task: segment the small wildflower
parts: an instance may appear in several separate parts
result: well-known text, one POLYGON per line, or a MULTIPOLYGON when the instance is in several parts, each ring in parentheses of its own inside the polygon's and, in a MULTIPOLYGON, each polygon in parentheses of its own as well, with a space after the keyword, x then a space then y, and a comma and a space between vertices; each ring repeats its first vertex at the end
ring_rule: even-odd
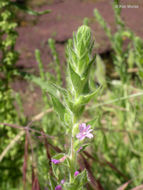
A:
POLYGON ((88 138, 93 138, 93 134, 90 132, 93 130, 89 128, 92 126, 88 125, 87 127, 85 123, 83 123, 79 125, 80 134, 79 132, 76 136, 79 140, 82 140, 87 137, 88 138))
POLYGON ((79 171, 75 171, 74 176, 76 177, 79 173, 79 171))
POLYGON ((61 185, 57 185, 55 188, 55 190, 62 190, 62 186, 61 185))
POLYGON ((64 162, 64 160, 68 157, 66 155, 59 159, 60 162, 64 162))
POLYGON ((65 182, 65 180, 63 178, 61 181, 61 184, 64 184, 65 182))
POLYGON ((52 159, 51 161, 55 164, 59 164, 60 162, 60 160, 52 159))
POLYGON ((64 161, 67 157, 68 156, 64 156, 58 160, 57 159, 53 159, 51 160, 54 164, 58 164, 62 162, 64 162, 64 161))

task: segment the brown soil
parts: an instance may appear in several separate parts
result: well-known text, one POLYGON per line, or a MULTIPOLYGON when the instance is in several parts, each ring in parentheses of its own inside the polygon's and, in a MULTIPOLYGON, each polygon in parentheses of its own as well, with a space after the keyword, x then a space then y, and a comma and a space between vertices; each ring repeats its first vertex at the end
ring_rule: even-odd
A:
MULTIPOLYGON (((26 70, 27 72, 38 73, 38 68, 34 54, 35 49, 40 49, 45 70, 49 69, 47 68, 48 64, 52 61, 52 57, 49 49, 47 43, 48 38, 52 37, 56 40, 57 50, 59 54, 61 63, 65 62, 65 53, 64 49, 67 39, 71 38, 74 30, 75 32, 79 26, 82 25, 84 17, 88 17, 90 22, 91 27, 97 43, 98 45, 96 51, 99 53, 103 53, 111 49, 110 44, 104 32, 94 18, 93 13, 94 8, 97 8, 101 14, 105 19, 107 21, 113 32, 116 30, 115 26, 113 10, 111 4, 112 0, 50 0, 43 4, 44 5, 35 9, 42 10, 51 9, 52 13, 38 17, 30 16, 26 16, 21 22, 20 26, 18 30, 19 35, 16 47, 20 54, 20 58, 17 64, 17 68, 26 70)), ((139 5, 139 8, 124 8, 122 11, 122 16, 127 26, 133 30, 139 36, 143 37, 143 3, 139 0, 125 0, 121 3, 127 5, 131 4, 139 5)), ((35 101, 39 100, 40 94, 39 88, 35 90, 37 91, 33 93, 30 91, 28 83, 22 80, 16 80, 13 84, 13 88, 21 93, 24 104, 25 115, 29 116, 39 112, 39 109, 35 108, 35 101)))

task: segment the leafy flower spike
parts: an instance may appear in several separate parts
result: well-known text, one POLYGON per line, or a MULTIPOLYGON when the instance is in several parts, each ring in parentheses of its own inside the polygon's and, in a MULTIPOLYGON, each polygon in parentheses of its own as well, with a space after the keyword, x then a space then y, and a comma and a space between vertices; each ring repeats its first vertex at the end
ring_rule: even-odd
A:
POLYGON ((76 136, 80 141, 87 137, 88 138, 93 138, 93 134, 90 132, 94 130, 90 129, 91 126, 89 124, 87 127, 85 123, 83 123, 79 125, 80 134, 79 132, 76 136))

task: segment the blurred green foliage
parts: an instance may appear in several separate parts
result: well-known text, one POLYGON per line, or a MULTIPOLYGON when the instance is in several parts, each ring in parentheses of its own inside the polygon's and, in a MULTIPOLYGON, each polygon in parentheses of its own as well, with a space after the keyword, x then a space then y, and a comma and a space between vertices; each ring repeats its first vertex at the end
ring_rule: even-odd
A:
MULTIPOLYGON (((16 67, 15 69, 15 64, 18 59, 18 53, 15 49, 15 45, 17 36, 17 34, 16 30, 17 24, 14 20, 15 16, 14 12, 10 11, 12 10, 11 4, 10 6, 10 1, 6 0, 2 0, 1 2, 0 0, 0 78, 1 76, 0 85, 0 122, 3 123, 13 123, 17 122, 17 115, 16 111, 14 107, 14 100, 11 87, 10 86, 11 81, 12 83, 13 78, 17 72, 16 67)), ((11 151, 4 159, 2 163, 1 161, 0 168, 1 172, 0 173, 0 189, 8 189, 10 185, 11 184, 16 185, 15 178, 19 179, 19 176, 21 176, 21 172, 19 166, 21 162, 20 156, 22 151, 20 151, 18 155, 17 151, 19 149, 17 145, 13 151, 11 151), (11 176, 8 182, 7 181, 8 177, 11 176), (14 170, 16 172, 11 172, 14 170)), ((16 129, 7 128, 9 127, 0 126, 0 154, 10 142, 10 139, 14 137, 16 133, 16 129)))

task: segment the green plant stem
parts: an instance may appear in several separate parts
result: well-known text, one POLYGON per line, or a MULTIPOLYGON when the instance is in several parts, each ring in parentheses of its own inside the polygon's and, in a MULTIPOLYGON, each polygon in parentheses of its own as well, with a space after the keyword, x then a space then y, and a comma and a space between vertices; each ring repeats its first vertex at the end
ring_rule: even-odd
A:
MULTIPOLYGON (((71 183, 74 179, 75 166, 76 164, 75 165, 76 161, 76 152, 74 150, 74 138, 73 131, 72 129, 71 138, 71 145, 70 150, 71 148, 70 152, 71 150, 70 154, 71 164, 70 172, 71 171, 70 181, 71 183)), ((73 121, 73 126, 77 123, 77 119, 75 115, 74 114, 73 121)))
POLYGON ((74 154, 73 143, 73 138, 71 135, 71 155, 70 156, 71 160, 71 164, 70 167, 71 165, 70 170, 70 182, 74 181, 73 180, 74 170, 75 158, 75 154, 74 156, 75 152, 74 154))

